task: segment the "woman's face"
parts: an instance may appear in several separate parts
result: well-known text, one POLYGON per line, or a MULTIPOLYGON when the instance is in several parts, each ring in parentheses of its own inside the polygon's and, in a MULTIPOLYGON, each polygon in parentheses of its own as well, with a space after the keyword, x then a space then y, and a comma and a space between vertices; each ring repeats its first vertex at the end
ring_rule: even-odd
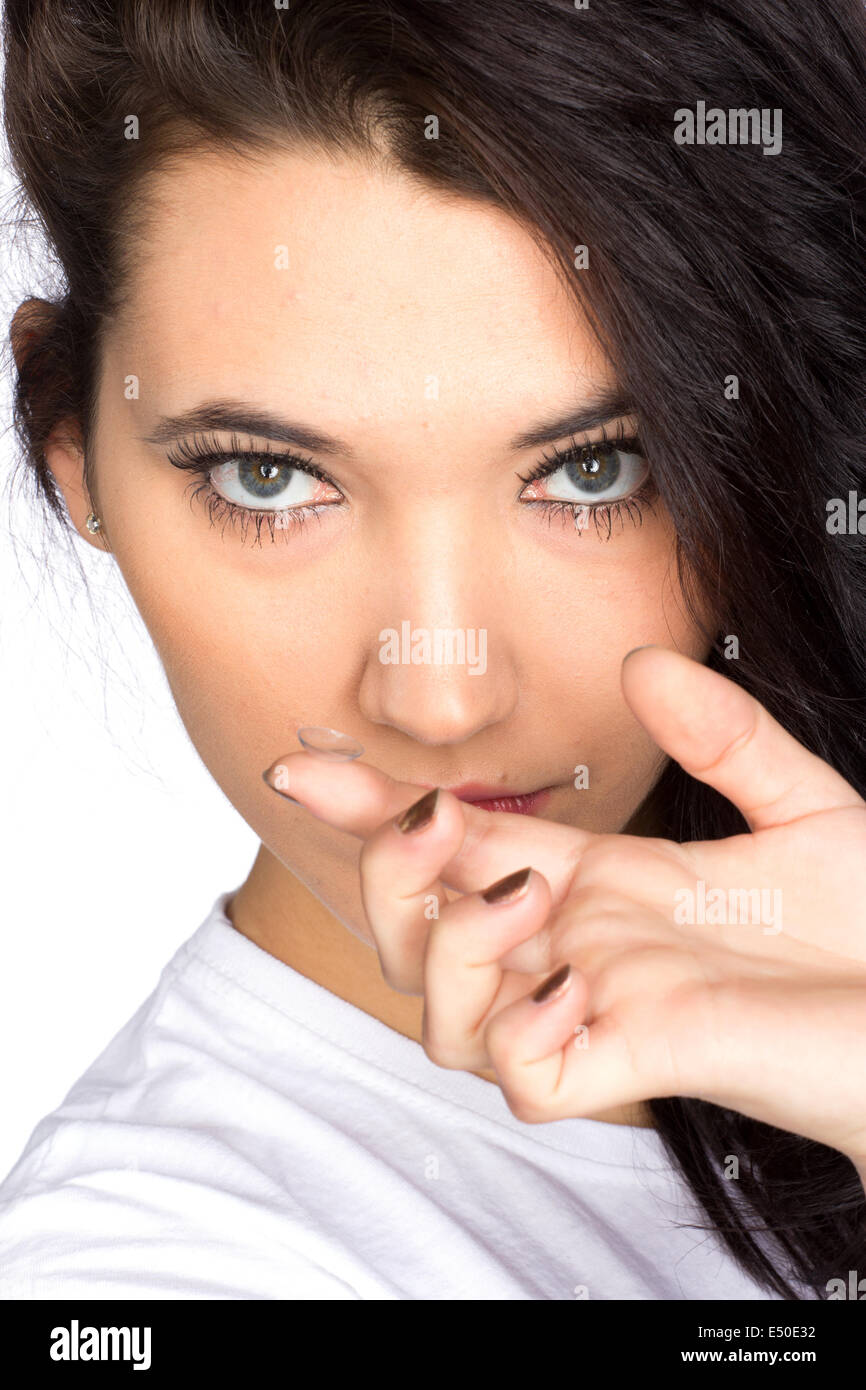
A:
MULTIPOLYGON (((348 160, 279 153, 258 168, 203 154, 158 175, 144 204, 151 228, 134 254, 128 303, 105 341, 93 454, 95 497, 112 551, 158 649, 185 727, 213 777, 268 849, 361 938, 370 940, 357 883, 358 843, 277 797, 262 783, 261 770, 297 746, 297 727, 323 724, 361 741, 367 760, 404 782, 451 787, 473 781, 519 791, 555 787, 542 815, 602 833, 623 829, 654 782, 663 759, 621 697, 619 664, 631 647, 657 641, 703 659, 708 648, 684 615, 673 560, 674 531, 661 502, 602 519, 540 504, 624 499, 643 482, 639 459, 604 451, 586 469, 572 462, 529 487, 520 479, 574 440, 565 427, 545 443, 520 446, 519 436, 589 408, 617 382, 551 267, 516 221, 488 206, 441 195, 348 160), (168 461, 196 439, 231 456, 213 483, 228 501, 260 509, 231 521, 223 500, 212 524, 197 478, 168 461), (255 414, 341 442, 281 439, 266 427, 183 428, 164 443, 146 442, 188 411, 212 418, 219 402, 222 420, 255 414), (451 660, 406 661, 402 633, 428 635, 434 657, 436 630, 460 633, 451 660), (277 457, 287 450, 315 463, 330 482, 294 471, 277 457), (286 525, 285 508, 312 504, 304 525, 286 525), (237 458, 238 449, 271 451, 272 460, 237 458)), ((73 509, 72 461, 56 451, 48 457, 73 509)), ((604 437, 598 426, 573 436, 581 444, 604 437)))

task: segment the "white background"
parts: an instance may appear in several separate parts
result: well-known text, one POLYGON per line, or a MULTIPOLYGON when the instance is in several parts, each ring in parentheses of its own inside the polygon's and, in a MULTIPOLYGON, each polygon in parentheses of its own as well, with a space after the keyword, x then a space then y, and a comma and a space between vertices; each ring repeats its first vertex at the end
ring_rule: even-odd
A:
POLYGON ((5 145, 0 143, 0 335, 5 344, 0 390, 0 798, 0 1181, 17 1160, 36 1122, 61 1102, 68 1089, 155 987, 163 965, 202 921, 218 894, 242 883, 260 843, 203 766, 180 721, 155 650, 111 556, 101 554, 77 537, 64 545, 48 515, 22 485, 11 421, 8 325, 16 304, 30 295, 55 298, 56 276, 41 239, 11 234, 17 190, 5 145), (75 567, 75 552, 85 569, 90 596, 75 567))

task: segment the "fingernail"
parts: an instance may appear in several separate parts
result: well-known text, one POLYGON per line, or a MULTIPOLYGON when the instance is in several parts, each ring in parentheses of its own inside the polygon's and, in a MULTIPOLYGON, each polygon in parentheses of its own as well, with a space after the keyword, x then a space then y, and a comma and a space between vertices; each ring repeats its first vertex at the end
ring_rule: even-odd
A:
POLYGON ((494 904, 510 902, 515 900, 525 892, 531 871, 531 867, 527 867, 511 873, 496 881, 483 891, 482 896, 487 903, 494 904))
POLYGON ((624 656, 623 660, 625 660, 631 655, 635 652, 641 650, 645 649, 651 646, 656 646, 659 644, 643 644, 629 650, 624 656))
POLYGON ((403 833, 410 833, 424 828, 431 822, 435 814, 438 800, 439 788, 437 787, 426 793, 393 821, 397 829, 403 833))
POLYGON ((269 787, 280 794, 284 799, 297 805, 304 805, 301 802, 289 795, 286 789, 288 785, 288 771, 284 764, 278 761, 262 773, 262 778, 269 787))
POLYGON ((571 970, 570 964, 566 963, 549 976, 534 992, 532 998, 537 1003, 544 1003, 562 995, 567 987, 570 978, 571 970))
POLYGON ((355 759, 363 754, 365 747, 352 737, 334 729, 316 726, 303 726, 297 730, 297 736, 305 750, 330 761, 355 759))

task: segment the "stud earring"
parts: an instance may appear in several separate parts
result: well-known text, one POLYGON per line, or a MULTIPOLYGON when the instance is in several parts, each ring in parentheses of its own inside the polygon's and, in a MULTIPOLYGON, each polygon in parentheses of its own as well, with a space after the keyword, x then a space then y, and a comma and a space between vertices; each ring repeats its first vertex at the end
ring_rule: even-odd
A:
POLYGON ((102 522, 92 511, 86 519, 85 525, 90 533, 95 533, 102 529, 102 522))

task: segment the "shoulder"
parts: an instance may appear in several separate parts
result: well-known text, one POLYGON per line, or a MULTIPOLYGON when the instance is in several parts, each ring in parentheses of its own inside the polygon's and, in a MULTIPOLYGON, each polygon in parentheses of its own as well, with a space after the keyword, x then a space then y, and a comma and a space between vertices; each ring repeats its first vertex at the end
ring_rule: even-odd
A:
MULTIPOLYGON (((130 1166, 72 1175, 53 1170, 42 1184, 24 1189, 0 1204, 0 1299, 358 1299, 353 1284, 331 1269, 331 1256, 315 1232, 256 1201, 250 1193, 233 1192, 216 1181, 208 1188, 183 1177, 130 1166)), ((61 1153, 67 1136, 61 1131, 61 1153)))
POLYGON ((164 970, 157 987, 70 1090, 61 1105, 37 1124, 20 1158, 0 1186, 0 1297, 9 1299, 102 1298, 358 1298, 352 1272, 293 1196, 291 1175, 275 1161, 285 1109, 276 1106, 266 1078, 273 1065, 265 1047, 260 1055, 229 1041, 230 994, 197 990, 187 967, 193 937, 164 970))
POLYGON ((71 1115, 58 1110, 41 1121, 19 1161, 0 1188, 0 1299, 114 1298, 288 1298, 349 1299, 358 1297, 349 1272, 338 1272, 339 1259, 292 1195, 290 1181, 282 1184, 257 1163, 255 1153, 232 1147, 231 1127, 212 1104, 209 1125, 175 1115, 162 1124, 153 1107, 120 1109, 118 1091, 104 1113, 71 1115))

